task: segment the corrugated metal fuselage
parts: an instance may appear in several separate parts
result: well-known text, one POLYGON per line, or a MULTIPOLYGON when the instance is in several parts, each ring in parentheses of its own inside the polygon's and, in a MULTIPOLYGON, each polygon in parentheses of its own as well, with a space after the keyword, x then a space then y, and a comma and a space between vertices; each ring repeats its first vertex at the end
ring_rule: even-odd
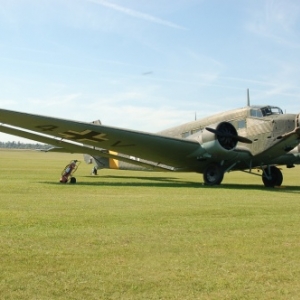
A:
MULTIPOLYGON (((236 129, 240 136, 246 137, 253 142, 250 144, 238 143, 238 147, 229 154, 222 162, 223 169, 246 169, 276 162, 277 158, 279 163, 290 164, 299 163, 299 149, 295 147, 299 144, 299 140, 288 141, 279 148, 274 149, 274 152, 267 150, 276 145, 280 140, 283 135, 292 131, 299 126, 299 114, 283 114, 279 108, 268 106, 249 106, 243 108, 232 110, 194 121, 159 132, 158 134, 177 138, 190 139, 202 135, 206 128, 224 121, 231 123, 236 129), (295 148, 289 156, 290 159, 285 158, 279 159, 281 155, 286 155, 290 151, 295 148), (275 109, 272 113, 271 109, 275 109)), ((145 170, 152 170, 152 166, 146 167, 140 166, 126 162, 118 161, 111 159, 101 159, 102 167, 120 169, 145 170)), ((214 158, 210 156, 205 157, 191 157, 190 162, 183 171, 190 171, 203 172, 207 166, 214 158)), ((127 156, 133 161, 140 160, 140 158, 127 156)), ((221 157, 215 157, 219 162, 221 157)))

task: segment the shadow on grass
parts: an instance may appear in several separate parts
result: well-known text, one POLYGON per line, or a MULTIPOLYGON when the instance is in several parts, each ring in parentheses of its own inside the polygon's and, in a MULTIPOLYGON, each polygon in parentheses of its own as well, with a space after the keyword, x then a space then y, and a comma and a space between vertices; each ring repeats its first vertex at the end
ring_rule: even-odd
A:
MULTIPOLYGON (((152 187, 163 188, 167 187, 174 188, 190 188, 213 189, 245 190, 257 190, 275 192, 279 192, 296 193, 300 192, 300 186, 284 186, 272 188, 267 188, 262 184, 243 184, 227 183, 215 186, 210 186, 206 185, 202 182, 189 181, 185 181, 180 178, 175 177, 155 176, 118 176, 108 175, 106 176, 88 176, 80 177, 77 181, 76 186, 90 186, 133 187, 152 187), (83 178, 88 178, 94 180, 93 182, 90 181, 86 182, 80 179, 83 178)), ((40 182, 42 183, 62 185, 61 183, 57 182, 40 182)))
MULTIPOLYGON (((93 178, 94 180, 93 182, 89 181, 85 181, 81 178, 77 178, 76 186, 100 186, 123 187, 175 187, 186 187, 195 188, 204 187, 203 183, 200 182, 184 181, 177 178, 167 177, 143 177, 121 176, 96 176, 94 177, 84 176, 89 178, 93 178)), ((64 185, 62 183, 56 182, 45 181, 40 183, 60 185, 64 185)), ((71 185, 69 182, 67 185, 71 185)))

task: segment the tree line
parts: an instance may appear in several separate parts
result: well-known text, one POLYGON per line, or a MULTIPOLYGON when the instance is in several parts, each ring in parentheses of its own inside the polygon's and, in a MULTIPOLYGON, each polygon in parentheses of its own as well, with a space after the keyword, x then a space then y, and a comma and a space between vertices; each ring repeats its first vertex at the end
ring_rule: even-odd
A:
POLYGON ((35 143, 25 143, 13 141, 12 142, 8 141, 9 142, 0 142, 0 148, 13 149, 27 149, 31 150, 40 149, 40 150, 49 149, 51 146, 47 144, 35 143))

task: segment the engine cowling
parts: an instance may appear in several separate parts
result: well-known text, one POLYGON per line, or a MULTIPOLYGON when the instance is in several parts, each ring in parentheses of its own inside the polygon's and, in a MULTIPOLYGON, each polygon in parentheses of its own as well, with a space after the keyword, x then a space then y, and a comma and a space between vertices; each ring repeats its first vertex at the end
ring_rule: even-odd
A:
POLYGON ((226 122, 222 122, 218 124, 217 124, 215 128, 211 127, 207 127, 206 130, 214 134, 220 145, 226 150, 231 150, 235 148, 238 142, 238 138, 237 140, 238 135, 237 131, 234 126, 230 123, 226 122))
POLYGON ((201 132, 194 136, 199 142, 202 148, 204 148, 208 154, 215 156, 222 155, 224 159, 234 156, 232 150, 234 150, 238 142, 238 134, 236 129, 231 123, 227 122, 221 122, 210 126, 206 128, 201 132))

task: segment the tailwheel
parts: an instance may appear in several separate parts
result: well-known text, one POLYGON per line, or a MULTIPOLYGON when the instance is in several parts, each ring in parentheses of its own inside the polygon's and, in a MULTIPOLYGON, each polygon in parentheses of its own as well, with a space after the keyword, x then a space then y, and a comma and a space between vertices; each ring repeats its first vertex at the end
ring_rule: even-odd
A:
POLYGON ((75 177, 71 177, 70 179, 70 183, 73 184, 77 183, 76 182, 76 178, 75 177))
POLYGON ((224 176, 224 173, 221 167, 217 164, 213 163, 213 164, 208 165, 203 174, 204 183, 207 185, 217 185, 221 184, 222 181, 224 176))
POLYGON ((281 186, 281 185, 283 181, 283 177, 282 173, 279 168, 275 167, 276 166, 271 166, 268 171, 268 168, 265 169, 262 175, 262 180, 265 186, 266 187, 270 187, 281 186))

